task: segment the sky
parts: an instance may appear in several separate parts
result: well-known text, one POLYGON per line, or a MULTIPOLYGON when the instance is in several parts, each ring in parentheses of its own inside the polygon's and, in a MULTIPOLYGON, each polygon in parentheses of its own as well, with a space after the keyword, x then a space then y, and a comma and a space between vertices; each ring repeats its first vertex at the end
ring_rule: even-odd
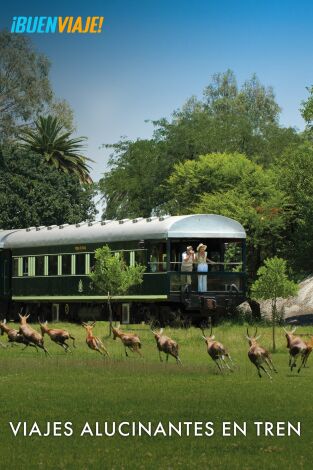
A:
POLYGON ((236 75, 239 86, 255 72, 263 85, 273 87, 277 101, 282 109, 281 124, 303 129, 304 124, 299 112, 300 102, 307 97, 306 87, 313 84, 313 63, 312 59, 313 33, 313 2, 305 0, 300 1, 280 0, 165 0, 63 1, 57 0, 53 2, 11 0, 0 6, 0 28, 11 28, 12 16, 105 16, 102 32, 98 34, 30 34, 36 50, 45 54, 51 61, 50 79, 56 96, 67 100, 74 111, 77 134, 89 137, 86 155, 95 160, 91 175, 97 181, 106 169, 109 151, 101 145, 117 142, 122 135, 132 139, 152 137, 153 125, 144 121, 170 117, 192 94, 201 98, 203 89, 208 85, 214 73, 232 69, 236 75))

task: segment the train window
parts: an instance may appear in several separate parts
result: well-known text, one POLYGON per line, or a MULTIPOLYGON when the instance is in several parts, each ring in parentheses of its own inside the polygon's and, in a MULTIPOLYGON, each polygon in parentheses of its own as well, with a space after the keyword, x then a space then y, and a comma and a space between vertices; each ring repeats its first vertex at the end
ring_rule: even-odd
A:
POLYGON ((57 274, 59 275, 62 275, 62 256, 60 255, 58 255, 58 263, 57 272, 58 270, 57 274))
POLYGON ((153 246, 151 251, 150 258, 150 272, 154 273, 159 271, 159 252, 157 247, 155 246, 153 246))
POLYGON ((135 253, 136 252, 132 251, 130 253, 130 266, 134 266, 135 264, 135 253))
POLYGON ((90 273, 90 255, 88 252, 85 257, 85 273, 88 274, 90 273))
POLYGON ((35 276, 35 258, 36 257, 32 256, 28 258, 28 270, 29 276, 35 276))
POLYGON ((130 252, 128 251, 123 251, 121 252, 120 253, 121 259, 123 259, 123 260, 128 267, 130 264, 130 252))
POLYGON ((96 260, 95 257, 95 253, 91 253, 90 256, 90 265, 89 263, 90 268, 90 272, 94 271, 95 264, 96 260))
POLYGON ((224 243, 224 269, 228 271, 236 271, 241 270, 242 266, 242 247, 241 243, 235 242, 231 242, 227 243, 224 243))
POLYGON ((163 254, 162 257, 162 267, 163 271, 167 271, 167 254, 163 254))
POLYGON ((13 258, 13 268, 12 266, 13 277, 17 277, 19 274, 19 258, 13 258))
POLYGON ((152 245, 149 257, 149 263, 150 272, 154 273, 157 272, 165 272, 167 269, 167 265, 166 244, 164 243, 157 243, 159 244, 152 245))
POLYGON ((122 324, 129 324, 130 322, 130 304, 122 304, 122 324))
POLYGON ((62 275, 70 275, 71 273, 71 255, 69 254, 64 254, 66 255, 62 255, 62 275))
POLYGON ((44 275, 47 276, 48 274, 48 258, 49 258, 46 254, 44 257, 44 275))
POLYGON ((49 255, 48 260, 48 273, 50 276, 59 274, 58 273, 58 256, 56 255, 49 255))
POLYGON ((28 276, 29 274, 28 270, 29 262, 28 257, 23 257, 22 260, 23 260, 22 269, 22 275, 24 276, 28 276))
POLYGON ((76 254, 76 274, 79 275, 85 274, 85 254, 76 254))
POLYGON ((36 276, 43 276, 44 274, 44 256, 36 256, 35 259, 35 272, 36 276))
POLYGON ((179 271, 181 268, 182 253, 187 250, 182 249, 180 255, 180 251, 178 252, 176 247, 174 246, 173 245, 171 249, 170 262, 170 271, 179 271))
POLYGON ((137 264, 146 265, 146 250, 136 250, 135 253, 135 261, 137 264))

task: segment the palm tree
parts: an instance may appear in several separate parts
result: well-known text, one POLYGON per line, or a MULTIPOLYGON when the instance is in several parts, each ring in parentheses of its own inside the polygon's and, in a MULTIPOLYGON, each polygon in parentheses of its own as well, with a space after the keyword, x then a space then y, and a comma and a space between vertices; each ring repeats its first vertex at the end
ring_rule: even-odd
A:
POLYGON ((25 129, 20 133, 20 137, 23 142, 22 146, 34 152, 43 156, 47 163, 66 173, 77 175, 81 183, 93 183, 89 173, 90 168, 86 161, 93 161, 79 153, 84 146, 83 142, 87 139, 83 137, 74 138, 70 138, 72 132, 64 132, 64 126, 60 123, 56 117, 49 115, 46 117, 40 116, 35 122, 35 129, 25 129))

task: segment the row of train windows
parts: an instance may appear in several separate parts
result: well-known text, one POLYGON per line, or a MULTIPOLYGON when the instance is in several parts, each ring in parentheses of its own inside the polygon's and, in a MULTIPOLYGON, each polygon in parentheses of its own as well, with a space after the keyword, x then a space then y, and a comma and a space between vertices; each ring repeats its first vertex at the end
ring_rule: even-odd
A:
POLYGON ((39 256, 17 257, 13 258, 13 277, 38 276, 43 276, 48 275, 52 276, 63 275, 78 275, 89 274, 94 264, 94 255, 86 254, 77 254, 73 255, 69 254, 63 255, 47 255, 39 256))
MULTIPOLYGON (((13 258, 13 277, 40 276, 76 275, 88 275, 93 269, 95 262, 95 258, 94 253, 84 253, 82 254, 45 255, 16 257, 13 258)), ((144 258, 143 249, 138 251, 116 252, 115 256, 123 257, 127 265, 133 265, 137 263, 143 264, 144 258)))

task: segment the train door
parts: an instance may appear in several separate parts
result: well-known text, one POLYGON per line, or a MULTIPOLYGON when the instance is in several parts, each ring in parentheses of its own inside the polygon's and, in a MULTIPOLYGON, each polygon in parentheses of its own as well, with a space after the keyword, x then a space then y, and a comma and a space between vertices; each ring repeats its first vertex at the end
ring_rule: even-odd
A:
POLYGON ((11 252, 8 250, 0 250, 0 302, 2 306, 4 305, 6 306, 11 296, 11 252))

